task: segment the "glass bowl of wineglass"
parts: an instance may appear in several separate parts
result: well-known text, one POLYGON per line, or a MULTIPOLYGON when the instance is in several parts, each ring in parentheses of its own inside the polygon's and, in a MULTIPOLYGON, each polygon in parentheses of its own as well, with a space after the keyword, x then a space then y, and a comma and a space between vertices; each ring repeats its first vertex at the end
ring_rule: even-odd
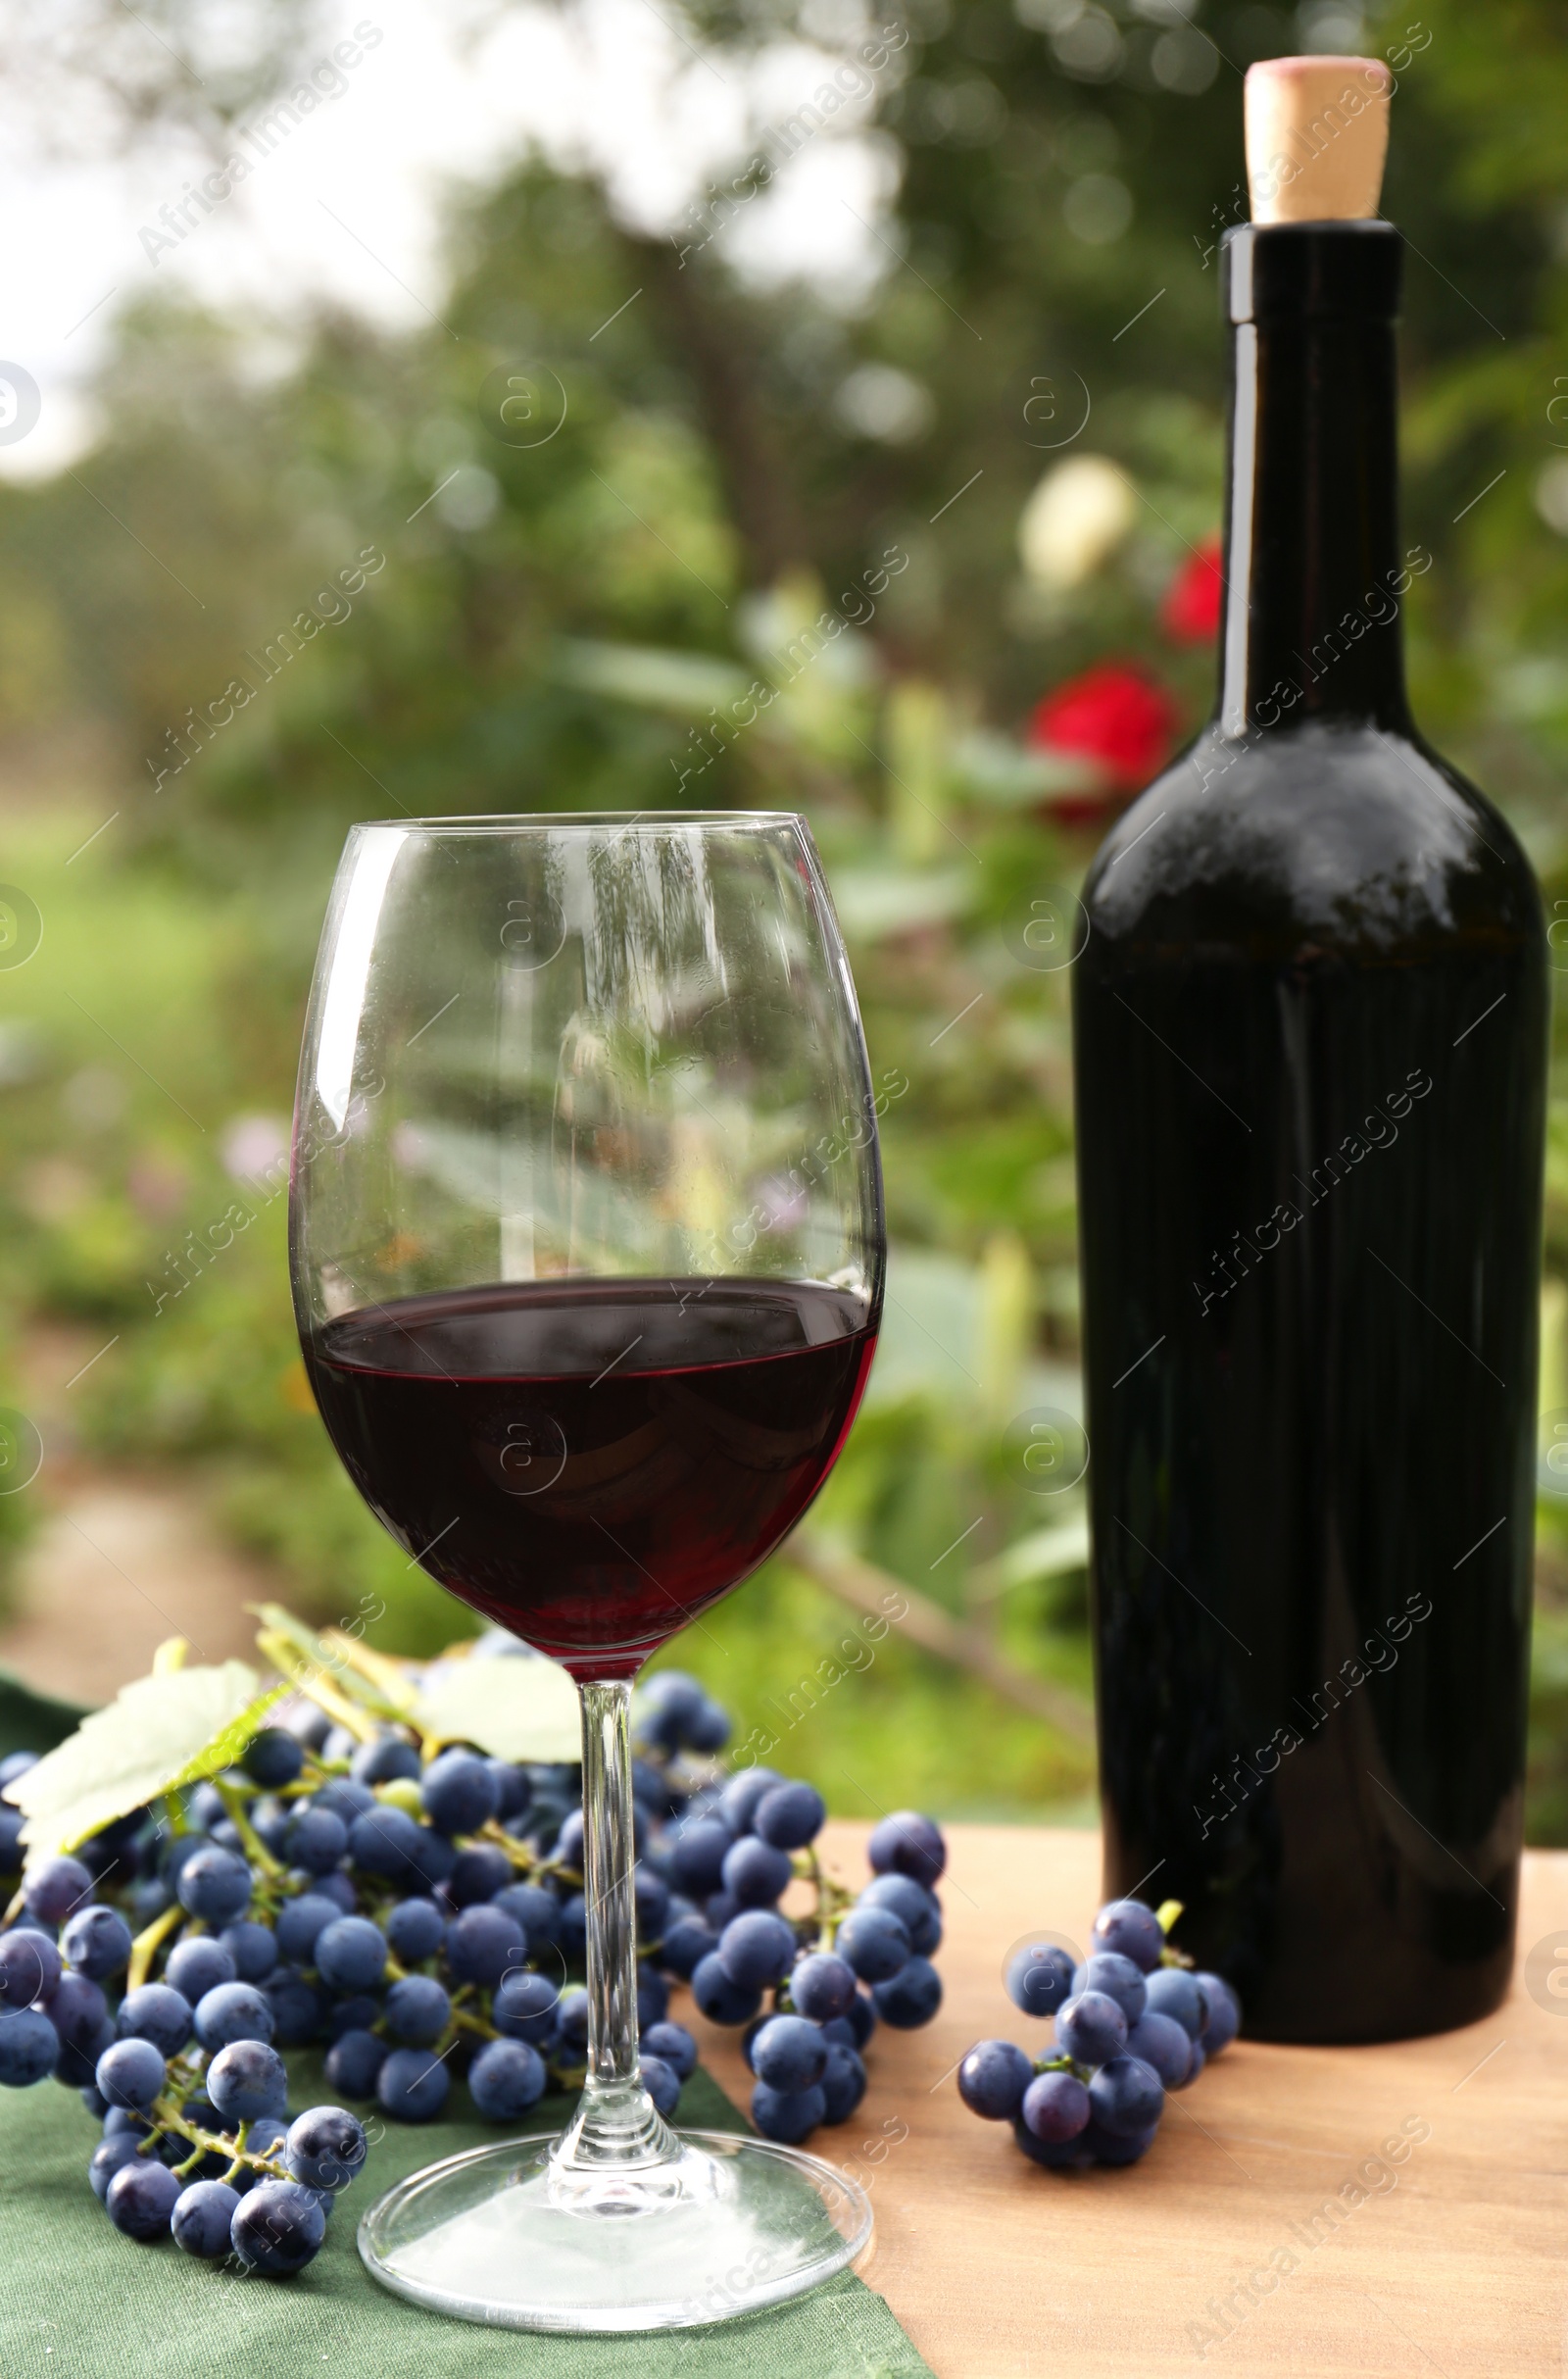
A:
POLYGON ((514 2328, 625 2332, 687 2325, 789 2298, 845 2267, 870 2236, 864 2194, 817 2157, 757 2139, 670 2130, 639 2079, 629 1693, 643 1662, 775 1550, 831 1470, 865 1386, 881 1314, 885 1243, 874 1101, 853 984, 810 832, 794 815, 660 813, 432 818, 361 824, 350 833, 323 932, 302 1051, 290 1208, 292 1283, 304 1359, 327 1431, 356 1487, 402 1547, 450 1592, 571 1672, 582 1706, 589 2029, 586 2085, 566 2129, 452 2156, 392 2190, 361 2223, 361 2255, 377 2280, 435 2310, 514 2328))

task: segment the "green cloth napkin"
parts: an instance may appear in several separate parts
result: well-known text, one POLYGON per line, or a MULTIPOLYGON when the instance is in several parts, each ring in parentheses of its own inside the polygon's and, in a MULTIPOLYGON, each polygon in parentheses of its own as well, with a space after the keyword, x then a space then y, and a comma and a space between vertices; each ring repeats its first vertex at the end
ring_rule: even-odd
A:
MULTIPOLYGON (((416 2307, 371 2281, 354 2242, 358 2219, 383 2190, 424 2164, 501 2135, 497 2128, 464 2120, 387 2127, 329 2222, 327 2241, 314 2262, 293 2280, 273 2281, 197 2262, 169 2243, 142 2247, 115 2232, 90 2190, 85 2169, 101 2129, 74 2091, 48 2081, 31 2090, 0 2092, 0 2370, 87 2375, 97 2379, 302 2379, 319 2369, 337 2379, 430 2379, 504 2372, 524 2379, 933 2379, 882 2299, 849 2272, 792 2303, 712 2327, 617 2338, 526 2334, 450 2320, 416 2307)), ((73 1726, 78 1714, 0 1676, 0 1755, 14 1748, 45 1748, 73 1726)), ((692 2127, 745 2131, 746 2121, 702 2068, 683 2090, 679 2119, 692 2127)), ((296 2108, 332 2100, 318 2056, 291 2055, 291 2103, 296 2108)), ((545 2131, 565 2119, 567 2100, 543 2100, 528 2127, 545 2131)))

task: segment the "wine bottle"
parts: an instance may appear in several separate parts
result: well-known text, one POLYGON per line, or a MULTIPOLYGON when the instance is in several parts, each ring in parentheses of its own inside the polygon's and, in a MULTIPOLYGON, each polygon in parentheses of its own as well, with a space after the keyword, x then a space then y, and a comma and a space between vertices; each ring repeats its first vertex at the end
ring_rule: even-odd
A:
POLYGON ((1521 1835, 1532 1559, 1539 1272, 1548 996, 1544 919, 1530 865, 1503 817, 1417 733, 1403 690, 1401 599, 1433 558, 1398 537, 1395 338, 1402 241, 1377 212, 1390 78, 1378 62, 1305 59, 1252 68, 1247 97, 1253 220, 1226 235, 1222 280, 1235 355, 1219 706, 1193 745, 1115 824, 1091 867, 1074 1005, 1095 1641, 1107 1890, 1184 1903, 1175 1941, 1236 1983, 1254 2035, 1309 2042, 1428 2033, 1480 2018, 1501 2000, 1511 1967, 1521 1835))

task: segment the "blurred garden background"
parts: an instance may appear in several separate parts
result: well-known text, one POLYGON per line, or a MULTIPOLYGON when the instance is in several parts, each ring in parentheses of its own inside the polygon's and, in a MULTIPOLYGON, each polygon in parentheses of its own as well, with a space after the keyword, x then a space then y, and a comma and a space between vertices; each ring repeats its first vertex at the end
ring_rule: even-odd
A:
MULTIPOLYGON (((103 312, 74 452, 0 489, 0 1403, 40 1432, 43 1466, 0 1503, 0 1659, 55 1688, 106 1692, 173 1622, 215 1655, 248 1641, 243 1600, 269 1592, 321 1622, 368 1611, 383 1649, 431 1651, 468 1624, 363 1512, 314 1416, 288 1312, 280 1173, 304 998, 330 874, 348 822, 406 811, 798 807, 818 835, 861 990, 874 1072, 894 1085, 883 1126, 892 1252, 887 1330, 864 1413, 805 1540, 669 1653, 848 1814, 878 1795, 956 1816, 1093 1811, 1082 1498, 1073 1481, 1077 1297, 1068 1012, 1075 888, 1106 821, 1197 725, 1211 696, 1225 393, 1214 248, 1242 205, 1240 74, 1253 58, 1305 48, 1387 55, 1398 80, 1385 208, 1410 234, 1402 384, 1406 540, 1432 556, 1406 612, 1417 716, 1511 817, 1568 921, 1568 63, 1550 0, 1402 0, 1396 9, 1125 0, 570 0, 452 11, 480 66, 528 38, 567 45, 583 93, 618 42, 644 43, 674 166, 639 181, 612 139, 520 133, 499 165, 446 177, 440 274, 389 322, 377 218, 349 223, 366 287, 291 304, 177 279, 166 266, 288 140, 326 140, 398 41, 398 13, 72 5, 12 85, 13 111, 90 93, 95 125, 162 173, 165 203, 103 225, 103 312), (908 1610, 865 1667, 835 1652, 888 1590, 908 1610)), ((1568 1841, 1568 1499, 1544 1451, 1531 1834, 1568 1841)), ((1548 1172, 1544 1449, 1568 1396, 1568 1085, 1558 1086, 1548 1172)), ((32 1440, 11 1423, 13 1477, 32 1440)))

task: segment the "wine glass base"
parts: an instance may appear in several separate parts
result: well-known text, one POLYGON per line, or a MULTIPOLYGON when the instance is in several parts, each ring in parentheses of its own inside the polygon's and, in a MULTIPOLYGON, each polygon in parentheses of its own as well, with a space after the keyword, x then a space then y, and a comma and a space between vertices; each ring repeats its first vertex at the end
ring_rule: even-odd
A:
POLYGON ((395 2186, 363 2217, 357 2239, 371 2277, 407 2299, 453 2317, 522 2330, 612 2334, 712 2324, 798 2296, 848 2266, 870 2239, 873 2215, 865 2193, 823 2161, 799 2151, 726 2132, 681 2132, 679 2163, 645 2176, 655 2187, 609 2188, 569 2206, 552 2176, 553 2135, 484 2146, 434 2164, 395 2186))

